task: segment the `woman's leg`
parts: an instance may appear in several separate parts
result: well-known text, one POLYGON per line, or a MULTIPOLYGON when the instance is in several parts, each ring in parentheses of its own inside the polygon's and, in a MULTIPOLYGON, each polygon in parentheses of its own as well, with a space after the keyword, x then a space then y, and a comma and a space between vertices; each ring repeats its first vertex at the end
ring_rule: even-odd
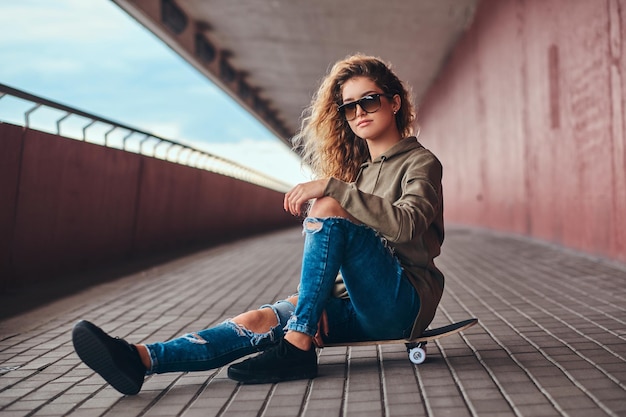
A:
POLYGON ((73 328, 72 337, 74 347, 80 359, 122 394, 135 395, 141 390, 145 374, 181 371, 195 371, 213 369, 248 354, 263 350, 276 344, 283 336, 283 329, 294 310, 296 298, 277 302, 243 314, 209 329, 188 334, 168 342, 143 345, 132 345, 121 339, 112 337, 93 324, 84 320, 77 323, 73 328))
POLYGON ((241 382, 261 383, 314 377, 317 373, 315 350, 311 349, 312 339, 318 329, 318 323, 324 309, 329 302, 337 275, 341 269, 348 292, 355 290, 354 294, 359 300, 354 303, 356 315, 356 326, 345 330, 353 334, 345 335, 351 339, 358 337, 381 338, 399 338, 408 333, 419 310, 419 299, 416 292, 404 276, 399 263, 371 228, 355 224, 354 219, 350 219, 334 199, 326 198, 317 201, 304 223, 305 241, 298 300, 295 312, 287 324, 288 333, 277 347, 269 350, 260 355, 229 367, 229 377, 241 382))
MULTIPOLYGON (((341 214, 343 210, 334 199, 326 198, 314 204, 310 217, 305 220, 304 231, 306 236, 298 303, 294 314, 288 323, 288 341, 293 331, 312 336, 317 330, 317 323, 334 286, 336 274, 341 271, 355 316, 354 335, 344 333, 344 337, 380 339, 402 338, 411 328, 419 309, 419 298, 415 290, 403 273, 400 263, 373 229, 363 225, 358 225, 355 220, 341 214)), ((350 328, 344 330, 349 333, 350 328)))
POLYGON ((246 312, 232 319, 227 320, 211 328, 186 334, 178 338, 165 342, 150 343, 144 346, 150 354, 151 364, 148 373, 161 373, 183 371, 202 371, 220 367, 249 354, 261 351, 276 344, 283 336, 283 330, 294 309, 294 305, 285 299, 272 305, 266 305, 257 310, 246 312))
MULTIPOLYGON (((353 232, 351 241, 356 243, 348 249, 346 259, 341 268, 341 272, 344 284, 349 295, 350 308, 358 325, 354 331, 362 330, 366 339, 375 340, 396 339, 409 337, 420 308, 420 299, 416 290, 405 275, 400 263, 386 243, 375 231, 369 228, 364 228, 353 232)), ((343 334, 350 335, 349 329, 344 329, 343 334)))

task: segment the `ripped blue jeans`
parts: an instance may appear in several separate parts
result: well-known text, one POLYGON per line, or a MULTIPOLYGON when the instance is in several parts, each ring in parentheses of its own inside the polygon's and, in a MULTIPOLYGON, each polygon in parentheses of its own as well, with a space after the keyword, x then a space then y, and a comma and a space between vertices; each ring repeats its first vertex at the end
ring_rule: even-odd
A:
POLYGON ((394 339, 408 337, 420 307, 419 296, 406 277, 398 260, 374 230, 366 226, 355 224, 343 218, 307 218, 304 222, 305 241, 297 307, 284 300, 260 308, 272 308, 277 318, 278 324, 265 333, 254 333, 229 319, 214 327, 196 332, 165 342, 146 345, 151 356, 152 366, 148 373, 156 373, 209 370, 223 366, 244 356, 264 350, 276 344, 287 330, 299 331, 312 336, 316 334, 319 320, 323 311, 327 312, 329 331, 325 338, 326 342, 344 342, 361 340, 394 339), (340 272, 350 298, 337 298, 332 295, 336 277, 340 272))
POLYGON ((231 320, 227 320, 211 328, 187 334, 175 339, 165 342, 159 342, 146 345, 151 357, 151 368, 147 374, 173 372, 202 371, 218 368, 244 356, 261 351, 277 343, 283 335, 283 330, 295 307, 290 302, 283 300, 271 305, 265 305, 260 308, 273 308, 279 324, 271 329, 266 333, 254 333, 235 323, 231 320))
POLYGON ((420 306, 419 296, 405 275, 401 265, 388 246, 372 228, 364 225, 358 225, 344 218, 335 217, 331 218, 307 218, 304 222, 305 242, 297 307, 286 328, 313 336, 316 334, 320 317, 325 309, 328 317, 329 333, 324 339, 328 342, 342 342, 364 340, 400 339, 409 336, 420 306), (349 298, 334 298, 332 294, 338 272, 342 276, 349 298))

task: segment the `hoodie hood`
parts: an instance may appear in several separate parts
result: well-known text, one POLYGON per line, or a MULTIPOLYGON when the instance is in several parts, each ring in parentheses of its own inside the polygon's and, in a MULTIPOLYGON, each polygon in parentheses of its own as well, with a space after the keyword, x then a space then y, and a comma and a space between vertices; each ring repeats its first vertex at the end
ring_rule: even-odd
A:
POLYGON ((423 146, 418 142, 416 137, 412 136, 404 139, 400 141, 394 145, 382 154, 377 158, 373 160, 365 162, 363 165, 372 164, 393 158, 400 155, 418 148, 423 148, 423 146))
POLYGON ((378 157, 373 160, 369 160, 361 164, 360 170, 355 181, 357 184, 364 170, 370 167, 377 167, 377 173, 374 181, 373 186, 370 190, 364 190, 366 191, 375 194, 376 189, 386 161, 390 161, 395 158, 399 157, 404 154, 412 151, 416 149, 424 149, 424 147, 418 142, 416 137, 409 137, 400 141, 386 151, 378 157))

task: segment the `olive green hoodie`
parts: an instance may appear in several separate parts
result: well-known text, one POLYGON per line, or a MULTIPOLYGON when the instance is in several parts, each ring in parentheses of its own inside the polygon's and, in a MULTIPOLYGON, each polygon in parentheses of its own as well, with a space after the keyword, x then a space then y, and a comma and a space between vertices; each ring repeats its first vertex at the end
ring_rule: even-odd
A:
MULTIPOLYGON (((443 274, 436 268, 433 259, 440 254, 440 248, 444 238, 442 179, 442 166, 438 159, 420 144, 415 137, 409 137, 396 144, 375 160, 363 163, 355 183, 348 183, 335 179, 329 181, 324 194, 337 200, 344 209, 358 220, 376 230, 388 243, 399 260, 408 278, 416 289, 420 297, 421 305, 411 336, 418 337, 432 321, 443 291, 444 283, 443 274)), ((348 296, 339 278, 334 293, 339 296, 348 296)))

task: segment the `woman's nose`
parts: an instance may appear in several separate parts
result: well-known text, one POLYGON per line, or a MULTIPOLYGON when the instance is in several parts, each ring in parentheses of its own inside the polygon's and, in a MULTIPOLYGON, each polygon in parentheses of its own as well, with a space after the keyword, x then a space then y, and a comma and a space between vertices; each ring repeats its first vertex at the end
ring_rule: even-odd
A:
POLYGON ((357 118, 360 114, 367 114, 367 113, 362 107, 359 103, 357 103, 355 109, 355 113, 357 118))

